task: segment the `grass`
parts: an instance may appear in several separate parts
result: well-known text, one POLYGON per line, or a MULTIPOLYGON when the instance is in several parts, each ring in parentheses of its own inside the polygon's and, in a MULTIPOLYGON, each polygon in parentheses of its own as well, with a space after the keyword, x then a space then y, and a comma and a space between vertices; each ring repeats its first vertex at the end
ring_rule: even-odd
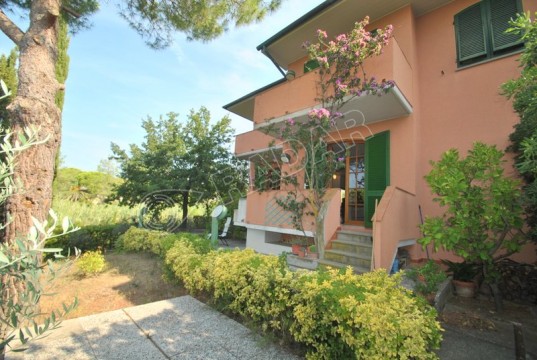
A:
MULTIPOLYGON (((139 212, 141 208, 140 206, 131 208, 114 204, 93 204, 85 202, 75 202, 63 199, 55 199, 53 203, 53 208, 60 218, 67 216, 74 225, 81 227, 93 225, 105 225, 129 222, 129 223, 137 221, 139 212)), ((168 209, 163 212, 163 218, 167 218, 171 216, 176 217, 181 216, 181 209, 177 205, 176 207, 168 209)), ((204 206, 195 206, 189 208, 189 218, 196 216, 204 215, 204 206)))

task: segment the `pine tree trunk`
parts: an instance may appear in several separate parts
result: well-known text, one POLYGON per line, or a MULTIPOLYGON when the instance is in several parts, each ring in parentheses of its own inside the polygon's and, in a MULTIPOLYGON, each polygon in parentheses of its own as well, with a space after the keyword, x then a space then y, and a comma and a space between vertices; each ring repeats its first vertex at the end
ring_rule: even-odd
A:
POLYGON ((12 130, 17 134, 23 133, 25 127, 33 126, 38 129, 39 138, 47 141, 21 153, 17 160, 14 177, 21 185, 23 192, 10 198, 7 202, 7 210, 13 220, 6 229, 6 241, 12 241, 17 235, 24 236, 32 224, 31 215, 42 222, 47 216, 52 200, 52 185, 56 157, 61 139, 61 113, 55 103, 55 97, 60 86, 55 76, 58 30, 58 18, 61 3, 57 0, 33 0, 30 13, 30 27, 19 43, 20 59, 18 75, 19 79, 18 93, 8 109, 12 119, 12 130))

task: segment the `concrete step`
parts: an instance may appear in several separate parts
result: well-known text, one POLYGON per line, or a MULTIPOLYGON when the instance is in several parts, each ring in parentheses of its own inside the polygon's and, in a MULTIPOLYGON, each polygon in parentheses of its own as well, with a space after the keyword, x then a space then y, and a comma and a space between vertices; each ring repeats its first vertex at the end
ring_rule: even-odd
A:
POLYGON ((333 261, 348 265, 361 267, 365 268, 369 268, 371 265, 371 253, 367 254, 353 253, 341 250, 332 249, 324 251, 324 259, 333 261))
POLYGON ((352 268, 354 272, 358 274, 362 274, 370 271, 370 270, 369 266, 368 268, 358 266, 354 266, 326 259, 320 259, 319 262, 319 266, 326 266, 343 269, 349 266, 352 268))
POLYGON ((349 231, 343 230, 339 230, 341 231, 337 231, 336 239, 339 240, 352 241, 356 243, 365 244, 371 244, 372 242, 372 237, 370 233, 362 232, 349 231))
POLYGON ((341 240, 337 239, 331 242, 332 246, 332 249, 337 250, 346 251, 346 252, 362 254, 371 256, 372 250, 372 244, 356 243, 355 241, 347 240, 341 240))

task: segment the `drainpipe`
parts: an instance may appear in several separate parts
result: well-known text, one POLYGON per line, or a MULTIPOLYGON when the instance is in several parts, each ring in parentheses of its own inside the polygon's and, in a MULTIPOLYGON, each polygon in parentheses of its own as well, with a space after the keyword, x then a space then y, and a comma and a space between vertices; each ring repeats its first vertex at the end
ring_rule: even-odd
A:
POLYGON ((285 78, 286 74, 284 71, 270 54, 266 48, 265 45, 261 50, 262 53, 269 58, 276 67, 279 72, 280 72, 285 78))

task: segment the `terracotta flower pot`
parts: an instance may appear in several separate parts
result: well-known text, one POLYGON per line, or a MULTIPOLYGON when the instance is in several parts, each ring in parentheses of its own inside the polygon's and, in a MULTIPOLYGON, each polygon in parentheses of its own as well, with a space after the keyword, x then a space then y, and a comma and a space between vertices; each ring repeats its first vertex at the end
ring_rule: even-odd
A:
POLYGON ((319 254, 317 253, 315 253, 309 252, 307 255, 308 258, 313 259, 317 259, 319 258, 319 254))
POLYGON ((455 291, 458 296, 467 298, 471 298, 475 296, 475 287, 476 287, 474 282, 462 281, 458 280, 454 280, 452 281, 454 288, 455 286, 455 291))
POLYGON ((292 247, 292 252, 294 255, 298 255, 301 250, 302 250, 300 245, 296 244, 293 244, 292 247))
POLYGON ((299 257, 303 257, 301 258, 305 257, 305 253, 304 249, 301 248, 296 255, 299 257))

